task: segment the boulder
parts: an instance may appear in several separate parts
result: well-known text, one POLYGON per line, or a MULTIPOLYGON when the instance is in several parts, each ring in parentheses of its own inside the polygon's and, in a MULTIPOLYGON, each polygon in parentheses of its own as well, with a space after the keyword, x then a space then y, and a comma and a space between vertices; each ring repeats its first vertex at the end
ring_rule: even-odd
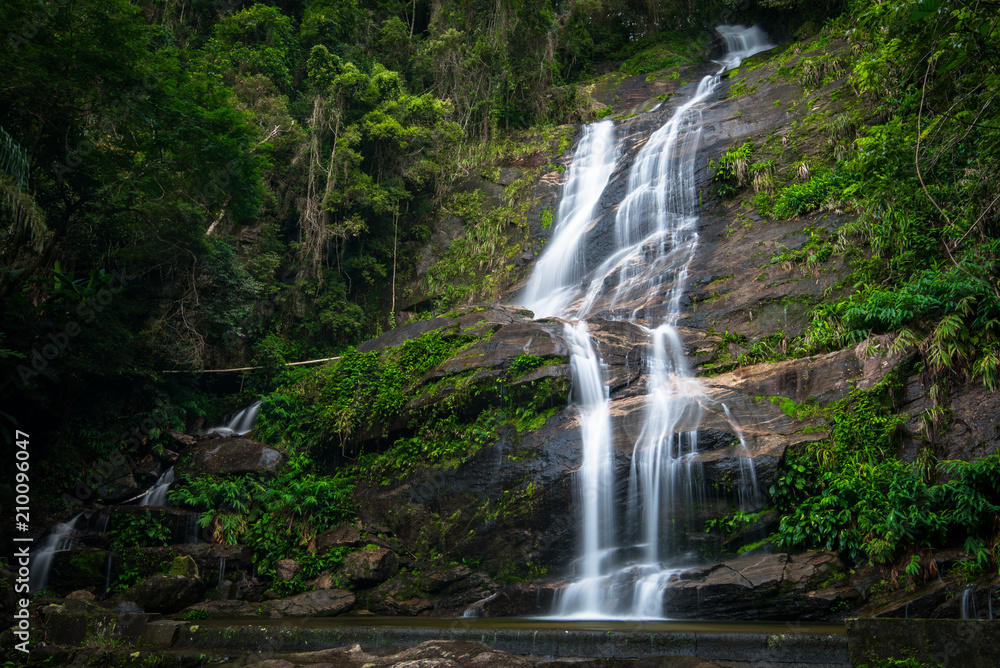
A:
POLYGON ((188 577, 181 575, 157 574, 146 578, 138 583, 127 592, 125 598, 133 601, 146 612, 156 612, 168 614, 175 613, 199 601, 205 593, 205 583, 199 578, 188 577))
POLYGON ((257 441, 240 437, 214 439, 202 443, 191 449, 178 466, 178 472, 196 476, 201 475, 235 475, 247 473, 262 474, 270 474, 279 471, 287 460, 286 454, 257 441))
POLYGON ((65 599, 75 600, 92 603, 96 601, 96 597, 93 592, 86 590, 75 590, 66 595, 65 599))
POLYGON ((356 547, 360 545, 361 538, 357 528, 350 524, 342 524, 332 529, 319 533, 316 538, 317 553, 324 553, 332 548, 347 547, 356 547))
POLYGON ((368 604, 372 611, 380 614, 410 616, 428 614, 447 616, 460 616, 473 604, 493 596, 501 588, 484 573, 476 573, 463 566, 402 572, 385 582, 368 594, 368 604))
POLYGON ((363 585, 368 584, 376 584, 384 581, 396 574, 399 569, 399 561, 397 555, 389 549, 383 548, 358 550, 347 555, 344 560, 343 571, 354 583, 363 585))
POLYGON ((164 432, 175 441, 181 445, 186 447, 196 444, 196 437, 172 429, 168 429, 164 432))
POLYGON ((163 472, 160 461, 151 455, 148 455, 135 466, 134 475, 137 479, 147 481, 150 483, 156 480, 163 472))
POLYGON ((269 614, 270 610, 266 609, 261 605, 238 600, 209 600, 189 606, 182 613, 182 619, 187 612, 202 611, 209 617, 258 617, 269 614))
POLYGON ((553 584, 539 583, 515 583, 502 588, 498 594, 473 604, 470 608, 474 616, 487 617, 506 617, 527 616, 551 611, 557 587, 553 584))
POLYGON ((270 609, 282 616, 334 616, 350 610, 354 606, 355 596, 351 592, 341 589, 328 589, 312 591, 285 598, 272 600, 262 604, 262 608, 270 609))
POLYGON ((292 559, 280 559, 275 565, 275 578, 279 581, 291 581, 302 569, 302 564, 292 559))
POLYGON ((324 570, 316 577, 306 583, 307 588, 314 590, 332 589, 335 588, 335 582, 329 570, 324 570))
POLYGON ((192 557, 188 555, 182 555, 175 558, 172 562, 168 573, 172 575, 179 575, 191 578, 200 578, 198 566, 192 557))
POLYGON ((780 554, 747 555, 734 559, 684 571, 668 584, 664 592, 664 609, 670 617, 685 618, 780 620, 784 619, 811 620, 829 619, 835 616, 835 606, 844 607, 842 601, 850 604, 860 599, 860 594, 852 587, 841 584, 846 569, 837 556, 831 552, 815 551, 798 555, 780 554))

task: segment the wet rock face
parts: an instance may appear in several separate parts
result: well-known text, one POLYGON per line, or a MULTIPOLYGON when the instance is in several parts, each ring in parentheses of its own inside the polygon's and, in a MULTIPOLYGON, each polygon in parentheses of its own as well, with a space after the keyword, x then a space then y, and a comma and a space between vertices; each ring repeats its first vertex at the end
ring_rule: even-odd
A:
MULTIPOLYGON (((512 429, 497 434, 497 440, 456 469, 419 472, 386 488, 359 488, 356 498, 363 522, 383 526, 409 550, 440 553, 449 559, 476 558, 488 572, 528 573, 536 565, 548 566, 552 575, 562 574, 578 553, 578 532, 576 474, 582 458, 578 410, 572 403, 535 430, 517 433, 512 429)), ((746 457, 753 459, 762 503, 778 472, 786 448, 822 438, 823 432, 806 428, 820 426, 821 419, 797 420, 768 398, 769 393, 799 401, 816 394, 828 400, 845 397, 852 381, 862 377, 864 366, 854 350, 775 364, 744 368, 703 380, 698 419, 679 428, 697 431, 699 454, 696 462, 708 496, 693 521, 689 547, 705 555, 719 554, 718 540, 702 532, 703 520, 726 515, 746 484, 742 479, 746 457)), ((605 361, 610 385, 618 507, 625 508, 632 451, 645 421, 647 332, 632 323, 594 319, 590 324, 592 337, 605 361)), ((429 375, 452 373, 497 373, 528 346, 536 354, 566 355, 562 322, 556 319, 533 322, 509 310, 498 314, 484 310, 473 314, 480 324, 504 320, 485 345, 467 349, 429 375)), ((431 596, 418 596, 427 601, 397 606, 395 614, 419 614, 429 609, 431 596)), ((704 333, 682 329, 687 347, 697 349, 705 340, 704 333)), ((568 363, 537 368, 532 373, 570 374, 568 363)), ((415 597, 391 595, 397 602, 415 597)))
POLYGON ((80 549, 55 553, 46 587, 49 590, 62 594, 78 589, 87 588, 103 593, 105 588, 107 578, 106 573, 109 552, 95 548, 84 548, 80 549))
POLYGON ((246 473, 265 474, 275 473, 282 468, 287 459, 287 455, 262 443, 241 437, 211 439, 194 447, 182 458, 182 462, 178 465, 178 472, 194 476, 207 475, 237 475, 246 473))

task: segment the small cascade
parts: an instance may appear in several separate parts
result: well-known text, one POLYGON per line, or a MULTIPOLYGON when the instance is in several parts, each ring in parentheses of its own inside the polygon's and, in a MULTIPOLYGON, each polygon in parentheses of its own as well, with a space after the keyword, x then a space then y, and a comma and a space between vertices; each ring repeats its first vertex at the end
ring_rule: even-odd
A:
POLYGON ((185 535, 184 542, 188 544, 192 544, 200 542, 199 538, 200 536, 199 528, 197 524, 198 515, 192 514, 187 517, 185 527, 185 535))
MULTIPOLYGON (((574 390, 580 413, 582 460, 576 480, 580 521, 580 556, 574 563, 575 581, 556 595, 554 610, 559 618, 663 618, 663 592, 685 562, 691 562, 683 537, 694 528, 694 513, 705 494, 700 469, 697 433, 707 399, 697 379, 691 373, 677 327, 688 276, 698 245, 698 199, 695 181, 695 160, 701 136, 701 108, 713 95, 725 70, 739 65, 744 58, 772 47, 763 31, 755 27, 719 26, 728 50, 716 74, 704 77, 693 94, 641 146, 629 170, 624 196, 615 208, 613 228, 596 230, 603 220, 594 214, 618 162, 620 149, 613 147, 614 125, 607 121, 586 128, 573 156, 553 237, 532 273, 520 301, 538 317, 554 316, 578 322, 566 325, 565 336, 571 350, 574 390), (626 505, 618 510, 614 500, 615 480, 609 400, 598 352, 592 344, 585 319, 597 314, 607 319, 632 321, 648 334, 650 355, 644 362, 647 381, 644 421, 632 452, 626 505), (590 232, 601 235, 599 259, 587 268, 582 252, 590 232)), ((739 497, 741 509, 759 507, 761 498, 753 463, 739 427, 724 408, 741 442, 739 497)))
POLYGON ((106 563, 106 571, 104 588, 102 598, 106 598, 110 595, 111 589, 111 577, 113 566, 113 552, 109 551, 107 554, 106 563))
POLYGON ((218 437, 243 436, 250 433, 252 430, 261 406, 261 401, 259 400, 249 406, 236 412, 219 423, 209 428, 203 432, 203 436, 218 437))
POLYGON ((740 510, 747 512, 759 509, 763 504, 763 499, 760 490, 754 462, 746 443, 742 430, 733 417, 729 408, 726 404, 722 404, 727 420, 733 428, 739 440, 741 450, 740 463, 740 481, 738 489, 739 504, 740 510))
POLYGON ((225 581, 226 557, 221 557, 219 561, 218 582, 218 592, 217 596, 218 600, 226 600, 232 583, 226 580, 225 581))
POLYGON ((975 594, 976 584, 968 584, 964 590, 961 603, 961 619, 978 619, 976 607, 975 594))
POLYGON ((701 387, 690 373, 679 335, 671 325, 665 324, 650 332, 653 346, 652 355, 648 362, 649 386, 643 426, 635 445, 631 466, 628 505, 632 525, 641 527, 640 543, 644 548, 646 565, 654 565, 678 552, 673 547, 677 537, 674 532, 687 528, 691 508, 703 498, 703 488, 694 482, 700 466, 693 461, 698 454, 697 433, 693 430, 702 420, 701 387))
POLYGON ((148 491, 139 504, 145 506, 165 506, 167 501, 167 494, 170 486, 174 481, 174 470, 171 466, 167 471, 162 474, 148 491))
POLYGON ((106 533, 108 530, 110 519, 110 512, 107 510, 103 510, 97 517, 95 525, 95 531, 98 533, 106 533))
POLYGON ((83 513, 80 513, 66 523, 60 523, 53 526, 50 532, 37 548, 32 551, 29 575, 29 591, 33 593, 45 589, 48 579, 54 555, 58 552, 69 550, 72 544, 72 537, 77 521, 83 513))

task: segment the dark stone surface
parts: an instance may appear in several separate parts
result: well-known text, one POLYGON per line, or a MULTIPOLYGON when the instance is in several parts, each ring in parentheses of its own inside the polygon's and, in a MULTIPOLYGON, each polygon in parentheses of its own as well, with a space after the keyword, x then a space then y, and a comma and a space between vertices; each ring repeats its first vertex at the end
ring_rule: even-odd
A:
MULTIPOLYGON (((595 659, 613 659, 698 656, 710 661, 741 661, 752 665, 785 664, 830 664, 841 666, 848 664, 847 640, 843 633, 843 626, 800 632, 793 625, 781 632, 739 632, 677 631, 651 633, 645 630, 575 630, 496 627, 459 619, 450 624, 432 627, 385 626, 299 627, 252 623, 236 626, 203 626, 194 630, 190 627, 180 630, 175 647, 204 650, 236 650, 251 647, 276 653, 309 651, 343 647, 345 643, 358 643, 363 647, 379 647, 417 644, 431 639, 442 640, 481 641, 493 649, 523 656, 584 657, 595 659)), ((292 654, 280 654, 286 661, 292 654)))
POLYGON ((860 594, 853 587, 838 584, 846 569, 835 554, 827 552, 808 552, 800 555, 776 554, 746 555, 738 558, 685 571, 667 585, 664 595, 664 608, 672 618, 783 620, 820 620, 834 617, 837 603, 845 602, 849 605, 860 599, 860 594))
POLYGON ((463 566, 447 568, 433 568, 416 572, 401 572, 366 595, 366 601, 370 610, 378 614, 411 616, 416 615, 461 616, 469 606, 493 595, 501 588, 485 574, 474 572, 463 566))
POLYGON ((1000 623, 995 621, 931 619, 852 619, 847 621, 847 634, 852 665, 886 665, 889 660, 914 659, 922 665, 945 666, 960 666, 964 668, 992 668, 997 665, 997 658, 1000 654, 1000 623))
POLYGON ((298 562, 292 559, 282 559, 275 563, 275 579, 279 581, 288 581, 294 578, 302 569, 302 565, 298 562))
POLYGON ((272 600, 263 604, 264 607, 274 611, 282 616, 334 616, 350 610, 355 602, 355 595, 344 589, 326 589, 307 592, 286 598, 272 600))
POLYGON ((143 611, 170 614, 175 613, 201 600, 206 588, 204 582, 199 578, 187 577, 180 575, 158 574, 144 579, 131 588, 123 595, 123 599, 135 602, 143 611))
POLYGON ((360 545, 361 538, 357 528, 349 524, 343 524, 329 530, 319 533, 316 538, 317 550, 320 554, 329 550, 329 549, 341 547, 356 547, 360 545))
POLYGON ((363 586, 380 583, 395 575, 399 568, 399 560, 397 556, 392 550, 384 548, 364 549, 352 552, 345 557, 343 565, 343 572, 354 584, 363 586))
POLYGON ((185 473, 193 476, 206 475, 236 475, 246 473, 267 474, 276 472, 282 468, 287 458, 286 454, 257 441, 240 437, 205 440, 187 452, 177 467, 178 475, 185 473))
POLYGON ((136 642, 141 636, 148 623, 157 619, 159 615, 144 613, 114 613, 101 610, 79 611, 78 607, 65 604, 52 603, 39 608, 37 614, 42 623, 39 628, 41 637, 47 643, 55 645, 72 646, 83 644, 89 638, 97 636, 111 639, 120 639, 130 643, 136 642))
POLYGON ((390 668, 396 666, 411 668, 471 668, 475 667, 506 668, 530 668, 533 664, 522 657, 496 650, 481 642, 448 640, 428 640, 417 646, 390 653, 368 654, 357 644, 345 647, 286 655, 276 661, 285 661, 287 666, 308 665, 327 668, 390 668))
POLYGON ((103 594, 106 581, 106 573, 108 554, 105 550, 94 548, 82 548, 54 553, 46 588, 62 595, 78 589, 91 588, 98 592, 103 594))

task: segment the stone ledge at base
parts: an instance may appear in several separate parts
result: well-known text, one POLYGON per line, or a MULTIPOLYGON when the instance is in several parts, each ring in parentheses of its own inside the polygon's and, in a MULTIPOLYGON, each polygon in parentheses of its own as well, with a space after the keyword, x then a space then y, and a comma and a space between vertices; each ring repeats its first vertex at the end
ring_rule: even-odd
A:
POLYGON ((300 625, 265 623, 240 625, 198 624, 180 629, 173 648, 182 649, 229 650, 247 647, 269 652, 310 651, 337 647, 357 643, 367 648, 417 644, 434 639, 480 641, 497 650, 523 656, 576 657, 584 656, 596 659, 696 656, 707 661, 721 661, 848 665, 847 638, 840 634, 776 633, 757 632, 735 633, 692 631, 598 631, 551 629, 496 629, 480 626, 463 627, 462 621, 455 619, 452 628, 433 627, 341 626, 308 627, 300 625))
POLYGON ((852 665, 881 665, 889 659, 916 659, 921 665, 938 666, 960 666, 964 668, 994 668, 1000 655, 1000 621, 995 620, 861 618, 847 620, 847 635, 852 665))

